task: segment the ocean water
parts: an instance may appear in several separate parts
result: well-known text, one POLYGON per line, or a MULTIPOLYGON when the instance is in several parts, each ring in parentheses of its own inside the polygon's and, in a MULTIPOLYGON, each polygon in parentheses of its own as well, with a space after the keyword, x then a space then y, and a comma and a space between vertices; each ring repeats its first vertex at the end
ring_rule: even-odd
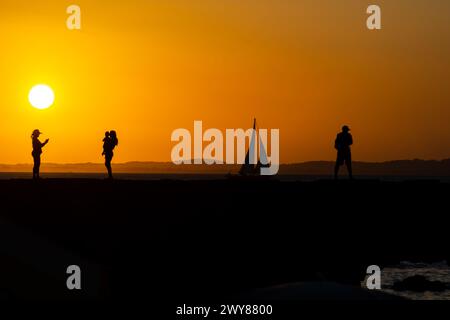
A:
MULTIPOLYGON (((114 178, 118 180, 147 180, 151 181, 164 180, 210 180, 225 179, 226 177, 223 173, 222 175, 216 174, 183 174, 163 173, 159 174, 149 173, 114 173, 114 178)), ((105 173, 41 173, 41 179, 107 179, 107 174, 105 173)), ((32 177, 31 173, 0 173, 0 180, 23 179, 31 179, 32 177)))
POLYGON ((382 291, 392 294, 404 297, 408 299, 417 300, 450 300, 450 268, 445 261, 441 262, 428 264, 429 263, 413 263, 405 261, 396 266, 392 266, 382 269, 381 278, 382 291), (394 283, 416 275, 424 276, 427 280, 444 282, 449 286, 448 290, 440 292, 424 291, 426 292, 400 291, 396 291, 392 289, 394 283))
MULTIPOLYGON (((220 180, 228 178, 225 174, 211 174, 179 173, 115 173, 114 178, 121 180, 149 180, 153 181, 158 180, 220 180)), ((356 180, 375 180, 396 182, 403 181, 438 181, 446 183, 450 183, 450 176, 439 177, 429 176, 431 177, 423 176, 418 177, 414 176, 356 176, 356 180)), ((105 179, 107 175, 104 173, 42 173, 41 178, 58 179, 105 179)), ((281 181, 303 181, 307 182, 321 180, 329 180, 334 178, 330 175, 278 175, 270 178, 281 181)), ((0 180, 21 179, 31 179, 31 173, 24 172, 16 173, 10 173, 0 172, 0 180)), ((344 175, 341 179, 345 180, 347 179, 344 175)))

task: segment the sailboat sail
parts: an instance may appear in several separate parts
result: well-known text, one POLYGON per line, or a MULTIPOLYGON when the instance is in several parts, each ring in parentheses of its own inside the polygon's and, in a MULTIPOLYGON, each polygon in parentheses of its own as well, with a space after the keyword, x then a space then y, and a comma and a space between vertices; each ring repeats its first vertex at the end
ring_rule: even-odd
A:
POLYGON ((270 163, 269 162, 266 151, 264 144, 261 138, 261 136, 259 136, 259 156, 260 162, 262 165, 266 165, 270 163))
POLYGON ((263 142, 259 134, 258 136, 259 158, 256 162, 256 137, 256 118, 254 121, 253 132, 250 144, 249 149, 246 155, 245 162, 241 168, 239 173, 242 175, 260 175, 260 168, 268 165, 269 163, 266 150, 263 142))
POLYGON ((256 120, 255 118, 254 123, 252 135, 250 142, 249 150, 248 150, 245 158, 245 162, 241 168, 239 173, 242 175, 247 175, 254 174, 255 170, 255 165, 256 161, 255 157, 256 137, 256 120))

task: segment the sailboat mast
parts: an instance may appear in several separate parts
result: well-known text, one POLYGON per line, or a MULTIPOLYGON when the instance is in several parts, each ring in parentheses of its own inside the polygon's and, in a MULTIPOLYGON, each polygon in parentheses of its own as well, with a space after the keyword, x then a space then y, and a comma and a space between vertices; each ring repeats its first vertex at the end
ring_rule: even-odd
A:
POLYGON ((254 130, 250 139, 250 146, 248 150, 245 158, 245 162, 242 166, 240 170, 240 174, 243 175, 254 174, 255 170, 255 165, 254 161, 255 161, 253 158, 257 149, 256 142, 257 144, 256 133, 256 118, 254 118, 253 130, 254 130), (250 160, 250 155, 252 158, 252 160, 250 160))

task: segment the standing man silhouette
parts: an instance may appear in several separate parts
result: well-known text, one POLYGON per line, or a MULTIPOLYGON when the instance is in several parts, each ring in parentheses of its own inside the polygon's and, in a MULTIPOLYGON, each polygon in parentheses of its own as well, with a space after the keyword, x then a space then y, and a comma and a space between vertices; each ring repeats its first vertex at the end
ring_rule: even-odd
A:
POLYGON ((33 179, 39 179, 40 168, 41 160, 42 148, 46 145, 48 144, 49 140, 48 138, 44 143, 40 142, 39 137, 42 133, 37 129, 35 130, 34 130, 31 136, 32 140, 32 148, 33 146, 32 156, 34 161, 33 172, 33 179))
POLYGON ((335 142, 335 148, 337 151, 337 158, 335 167, 334 178, 337 179, 340 166, 346 164, 348 170, 349 178, 353 180, 352 167, 351 151, 350 147, 353 143, 353 139, 351 134, 349 133, 350 129, 347 125, 342 127, 342 132, 337 135, 335 142))

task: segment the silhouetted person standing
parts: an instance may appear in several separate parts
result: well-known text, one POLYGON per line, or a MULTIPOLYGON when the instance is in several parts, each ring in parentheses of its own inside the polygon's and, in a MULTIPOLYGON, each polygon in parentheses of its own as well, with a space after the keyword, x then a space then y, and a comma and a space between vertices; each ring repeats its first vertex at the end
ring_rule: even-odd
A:
POLYGON ((44 143, 40 142, 39 137, 42 134, 38 129, 34 130, 31 136, 32 140, 32 145, 33 149, 32 154, 34 162, 33 171, 33 179, 39 179, 40 168, 41 160, 42 148, 49 142, 48 138, 44 143))
POLYGON ((106 133, 105 132, 105 137, 103 140, 103 154, 101 154, 105 156, 105 167, 107 168, 108 174, 108 178, 111 179, 113 178, 112 173, 112 169, 111 165, 112 159, 114 155, 113 151, 114 149, 118 144, 118 140, 116 131, 111 131, 106 133))
POLYGON ((347 125, 342 127, 342 132, 337 135, 335 142, 335 148, 337 151, 337 158, 335 168, 335 179, 337 179, 340 166, 346 164, 348 172, 350 179, 353 179, 352 170, 351 148, 350 147, 353 143, 353 139, 351 134, 349 133, 350 129, 347 125))

